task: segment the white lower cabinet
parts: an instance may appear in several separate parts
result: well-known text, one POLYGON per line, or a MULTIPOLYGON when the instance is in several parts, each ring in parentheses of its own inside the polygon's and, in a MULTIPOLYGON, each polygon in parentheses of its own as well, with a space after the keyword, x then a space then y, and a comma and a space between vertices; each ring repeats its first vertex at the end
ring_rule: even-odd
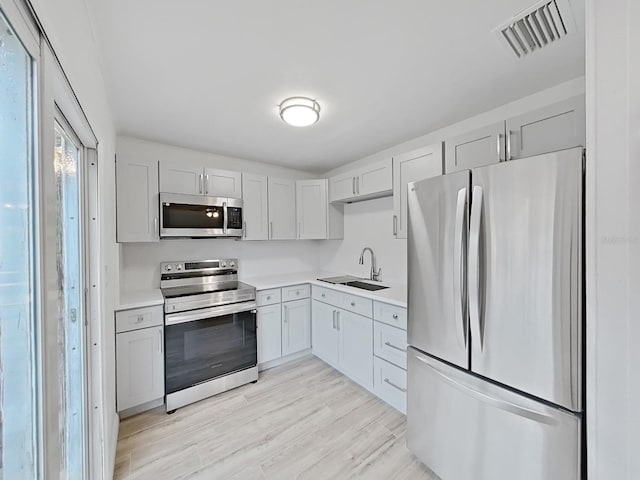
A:
POLYGON ((339 365, 341 370, 349 377, 366 388, 371 390, 373 386, 373 321, 369 318, 343 310, 339 310, 337 316, 337 322, 339 342, 339 365))
POLYGON ((373 328, 371 319, 313 299, 312 323, 313 327, 313 353, 355 381, 369 390, 373 390, 373 328))
POLYGON ((312 292, 312 353, 372 392, 402 413, 406 413, 407 355, 406 308, 399 307, 368 299, 329 288, 314 285, 312 292))
POLYGON ((282 355, 284 356, 304 350, 311 347, 310 301, 308 298, 294 301, 286 302, 282 304, 282 355))
MULTIPOLYGON (((164 347, 163 328, 161 324, 151 327, 122 331, 116 334, 116 372, 117 408, 119 412, 156 400, 161 399, 164 395, 164 347)), ((162 306, 152 307, 159 310, 159 314, 153 316, 162 322, 162 306)), ((149 309, 140 309, 141 315, 149 309)), ((130 313, 135 314, 135 310, 129 310, 130 313)))
POLYGON ((312 300, 312 350, 313 354, 338 369, 338 331, 336 327, 336 308, 320 301, 312 300))
POLYGON ((258 334, 258 363, 263 363, 282 357, 282 330, 281 323, 282 319, 280 302, 272 305, 264 306, 258 308, 257 320, 258 334))
POLYGON ((386 402, 401 412, 406 414, 407 371, 380 358, 374 356, 374 393, 386 402))
POLYGON ((257 291, 258 312, 257 325, 258 363, 262 364, 306 350, 311 349, 311 309, 308 283, 280 288, 257 291), (297 300, 285 301, 290 298, 295 298, 297 300))

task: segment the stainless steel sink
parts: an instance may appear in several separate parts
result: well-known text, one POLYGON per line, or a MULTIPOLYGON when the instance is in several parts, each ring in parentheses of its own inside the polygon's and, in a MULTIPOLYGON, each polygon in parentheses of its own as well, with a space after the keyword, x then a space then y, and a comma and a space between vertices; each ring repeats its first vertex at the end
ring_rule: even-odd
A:
POLYGON ((382 285, 371 283, 364 282, 363 279, 353 276, 347 275, 342 276, 323 278, 319 278, 318 281, 323 281, 329 283, 343 285, 366 290, 371 291, 375 291, 385 289, 390 287, 382 285))
POLYGON ((389 288, 389 287, 382 285, 373 284, 360 281, 350 281, 343 284, 352 287, 363 289, 370 291, 375 291, 384 289, 389 288))

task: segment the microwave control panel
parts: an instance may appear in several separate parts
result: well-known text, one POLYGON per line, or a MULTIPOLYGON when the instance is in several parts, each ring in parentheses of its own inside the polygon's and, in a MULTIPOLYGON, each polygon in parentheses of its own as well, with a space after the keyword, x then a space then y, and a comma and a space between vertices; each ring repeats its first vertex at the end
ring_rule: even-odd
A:
POLYGON ((242 209, 235 207, 228 207, 227 210, 228 217, 227 226, 228 229, 242 229, 242 209))

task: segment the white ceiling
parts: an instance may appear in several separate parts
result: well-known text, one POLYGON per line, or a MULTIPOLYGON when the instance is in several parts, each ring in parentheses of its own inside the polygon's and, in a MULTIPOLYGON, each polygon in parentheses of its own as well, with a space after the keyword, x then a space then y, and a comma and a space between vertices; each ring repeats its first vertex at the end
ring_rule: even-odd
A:
POLYGON ((313 171, 327 170, 561 82, 584 74, 584 0, 571 0, 579 32, 524 60, 516 61, 497 40, 493 29, 532 4, 534 0, 326 0, 313 2, 302 0, 182 0, 89 0, 103 56, 102 62, 119 133, 177 145, 313 171), (320 122, 303 130, 282 123, 276 107, 285 96, 305 95, 317 98, 322 108, 320 122))

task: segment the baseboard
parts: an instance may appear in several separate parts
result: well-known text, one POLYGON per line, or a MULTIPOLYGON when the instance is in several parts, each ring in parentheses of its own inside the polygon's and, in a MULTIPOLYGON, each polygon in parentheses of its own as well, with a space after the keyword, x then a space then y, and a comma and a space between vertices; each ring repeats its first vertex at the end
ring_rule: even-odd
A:
POLYGON ((283 357, 266 362, 262 363, 258 365, 259 371, 267 370, 271 368, 276 367, 301 358, 311 355, 312 351, 311 349, 307 349, 302 351, 283 357))
POLYGON ((106 474, 105 479, 113 479, 114 477, 116 454, 117 448, 117 444, 119 433, 119 425, 120 421, 119 417, 117 413, 115 413, 112 420, 111 431, 110 429, 111 435, 109 441, 108 460, 105 466, 106 474))
POLYGON ((122 420, 128 417, 133 416, 148 410, 164 405, 164 397, 151 401, 119 412, 118 413, 120 420, 122 420))

